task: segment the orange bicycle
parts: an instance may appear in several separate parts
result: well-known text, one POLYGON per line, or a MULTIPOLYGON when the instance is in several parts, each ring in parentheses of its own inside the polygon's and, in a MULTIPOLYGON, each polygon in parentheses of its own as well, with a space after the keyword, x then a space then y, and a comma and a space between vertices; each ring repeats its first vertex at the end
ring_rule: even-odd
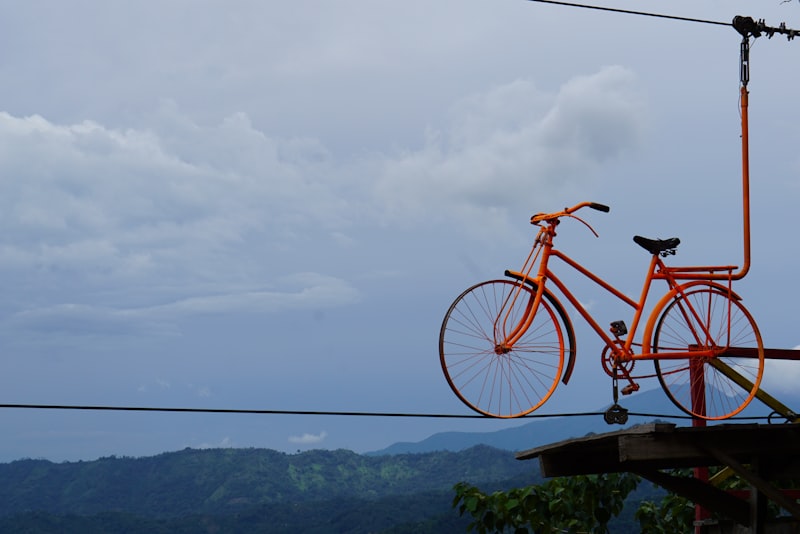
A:
POLYGON ((641 360, 652 360, 659 383, 674 404, 698 420, 723 420, 741 412, 756 396, 793 422, 798 416, 759 388, 764 369, 765 351, 773 358, 798 359, 792 350, 764 349, 757 325, 732 288, 732 281, 742 279, 750 269, 750 234, 748 92, 750 39, 764 35, 785 34, 790 40, 800 32, 782 26, 773 28, 749 17, 735 17, 732 25, 742 36, 740 51, 740 93, 743 231, 744 260, 741 268, 731 266, 668 267, 662 259, 675 254, 679 239, 655 240, 636 236, 633 240, 652 255, 639 300, 633 300, 553 246, 557 227, 564 217, 580 220, 596 235, 592 227, 574 214, 586 206, 606 213, 610 209, 602 204, 583 202, 559 212, 533 215, 531 222, 540 227, 530 254, 520 272, 506 271, 507 278, 480 283, 464 291, 448 309, 441 328, 439 344, 440 360, 447 382, 459 398, 472 409, 485 415, 507 418, 523 416, 540 407, 553 394, 560 377, 566 385, 572 373, 576 352, 574 330, 564 307, 550 286, 562 294, 605 343, 600 363, 612 379, 614 403, 604 416, 608 423, 625 423, 628 412, 618 404, 618 381, 625 381, 623 395, 640 389, 636 380, 653 375, 635 375, 634 364, 641 360), (552 270, 549 262, 555 257, 634 309, 629 329, 624 321, 612 321, 608 334, 552 270), (645 308, 654 280, 665 280, 668 290, 652 307, 638 342, 635 335, 645 315, 645 308))
POLYGON ((574 213, 586 207, 606 212, 610 209, 602 204, 583 202, 559 212, 533 215, 531 223, 540 227, 527 260, 520 271, 505 271, 508 278, 480 283, 466 290, 450 305, 440 331, 440 360, 447 382, 459 398, 474 411, 490 416, 506 418, 524 416, 541 406, 552 395, 560 379, 568 383, 576 356, 574 329, 562 303, 549 286, 554 286, 600 337, 605 345, 601 359, 603 368, 614 381, 614 405, 606 414, 607 422, 625 423, 628 412, 617 404, 617 380, 628 382, 621 390, 624 395, 640 389, 636 380, 647 376, 634 374, 634 364, 641 360, 653 360, 657 379, 671 401, 686 413, 698 418, 716 420, 732 417, 746 407, 758 391, 764 368, 764 350, 758 326, 731 287, 731 281, 744 275, 734 266, 668 267, 662 259, 675 254, 679 239, 654 240, 636 236, 633 240, 652 255, 639 300, 632 299, 553 246, 557 227, 564 218, 577 219, 597 235, 589 224, 574 213), (607 333, 550 267, 555 257, 634 309, 629 329, 623 321, 613 321, 607 333), (635 339, 654 280, 665 280, 668 291, 656 302, 646 320, 640 342, 635 339))

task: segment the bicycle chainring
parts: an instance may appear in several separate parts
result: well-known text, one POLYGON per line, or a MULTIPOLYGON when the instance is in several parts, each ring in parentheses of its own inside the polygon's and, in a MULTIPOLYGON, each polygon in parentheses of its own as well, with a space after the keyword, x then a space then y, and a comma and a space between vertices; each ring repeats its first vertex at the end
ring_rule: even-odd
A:
MULTIPOLYGON (((633 378, 632 372, 636 361, 630 360, 625 362, 621 362, 616 368, 614 364, 614 359, 609 347, 610 346, 605 346, 601 355, 601 360, 602 366, 607 375, 613 378, 620 379, 624 379, 633 378)), ((617 344, 622 348, 623 344, 622 340, 617 340, 617 344)))

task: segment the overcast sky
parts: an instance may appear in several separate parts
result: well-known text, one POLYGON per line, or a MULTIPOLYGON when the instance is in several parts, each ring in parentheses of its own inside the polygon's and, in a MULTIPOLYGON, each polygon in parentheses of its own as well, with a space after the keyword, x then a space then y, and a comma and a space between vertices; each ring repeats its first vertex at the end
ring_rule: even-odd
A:
MULTIPOLYGON (((0 3, 0 337, 0 403, 443 413, 470 414, 448 388, 438 363, 438 332, 445 310, 462 289, 522 264, 533 236, 529 216, 586 200, 609 204, 612 212, 589 214, 600 240, 578 225, 562 224, 560 245, 627 293, 637 295, 648 256, 631 241, 632 235, 682 238, 676 263, 742 263, 738 94, 740 36, 730 27, 594 11, 520 0, 365 0, 221 1, 32 0, 0 3)), ((291 451, 315 446, 369 451, 445 430, 498 430, 518 422, 289 416, 240 416, 3 410, 0 461, 30 456, 70 461, 108 455, 146 455, 185 447, 256 446, 291 451)), ((753 219, 753 269, 738 288, 759 323, 766 346, 790 348, 800 344, 796 323, 796 204, 800 201, 799 108, 796 98, 800 41, 757 39, 751 54, 751 160, 753 219)), ((800 5, 776 0, 663 0, 647 2, 648 11, 723 22, 742 14, 800 29, 800 5)), ((610 401, 610 384, 598 365, 601 346, 588 330, 578 328, 578 363, 572 382, 558 390, 541 412, 595 411, 610 401)), ((800 362, 769 373, 764 381, 778 396, 796 391, 800 362)), ((580 297, 602 320, 630 319, 588 286, 580 297)), ((615 0, 602 5, 639 10, 642 2, 615 0)))

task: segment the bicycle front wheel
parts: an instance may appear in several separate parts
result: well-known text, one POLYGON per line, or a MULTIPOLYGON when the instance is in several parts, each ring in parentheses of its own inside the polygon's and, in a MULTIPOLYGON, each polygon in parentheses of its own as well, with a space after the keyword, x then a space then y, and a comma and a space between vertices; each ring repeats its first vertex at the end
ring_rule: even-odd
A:
POLYGON ((663 310, 654 333, 652 349, 653 353, 707 350, 721 350, 720 354, 712 357, 691 357, 676 359, 654 359, 655 369, 660 384, 671 401, 683 411, 695 417, 710 420, 726 419, 739 413, 749 404, 758 391, 764 368, 764 354, 762 340, 756 323, 742 303, 723 289, 711 286, 700 286, 677 296, 663 310))
POLYGON ((523 324, 535 296, 535 289, 511 280, 495 280, 478 284, 464 291, 453 303, 446 314, 441 328, 439 345, 441 366, 447 381, 454 393, 470 408, 484 415, 503 418, 520 417, 533 411, 543 404, 554 392, 563 368, 565 347, 564 334, 557 315, 562 313, 559 306, 548 303, 549 297, 542 298, 533 322, 510 350, 500 348, 499 344, 504 341, 503 324, 510 328, 523 324))

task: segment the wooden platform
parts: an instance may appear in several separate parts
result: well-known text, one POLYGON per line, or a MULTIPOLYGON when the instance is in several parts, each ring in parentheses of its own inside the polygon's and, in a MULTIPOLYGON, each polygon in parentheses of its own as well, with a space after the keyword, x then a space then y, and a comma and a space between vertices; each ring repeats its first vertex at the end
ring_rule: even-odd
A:
MULTIPOLYGON (((775 502, 792 515, 795 520, 789 528, 794 529, 800 521, 800 512, 796 492, 787 493, 772 484, 787 479, 800 479, 800 424, 727 424, 702 427, 678 427, 673 424, 656 424, 640 425, 630 429, 567 440, 517 453, 517 459, 526 460, 538 458, 543 476, 548 477, 617 472, 633 472, 704 507, 747 527, 752 532, 778 532, 764 527, 765 498, 775 502), (727 466, 755 489, 749 502, 698 479, 674 476, 661 470, 707 466, 727 466)), ((783 529, 779 532, 799 532, 783 529)))

